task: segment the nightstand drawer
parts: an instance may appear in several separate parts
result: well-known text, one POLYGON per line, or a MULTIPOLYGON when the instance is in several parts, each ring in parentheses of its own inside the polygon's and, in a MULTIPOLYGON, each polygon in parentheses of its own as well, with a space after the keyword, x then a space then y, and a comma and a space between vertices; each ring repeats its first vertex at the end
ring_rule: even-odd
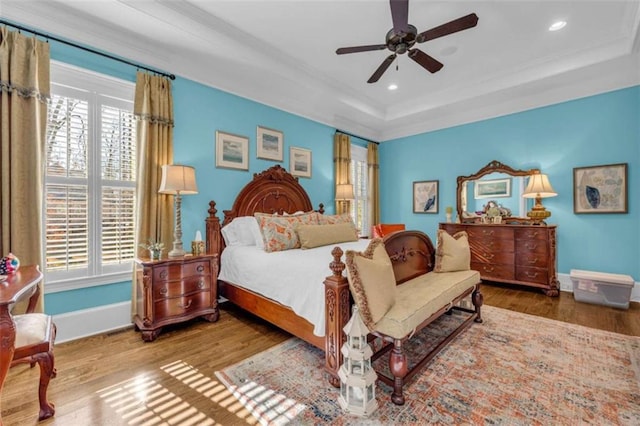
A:
POLYGON ((198 291, 209 290, 209 286, 210 280, 205 276, 200 277, 192 276, 180 281, 166 281, 153 286, 153 301, 185 295, 198 291))
POLYGON ((166 318, 184 315, 192 312, 196 312, 211 306, 211 297, 210 292, 204 291, 180 297, 164 299, 154 302, 155 312, 156 318, 166 318))
POLYGON ((198 261, 194 262, 187 262, 183 265, 168 265, 155 267, 153 270, 153 278, 155 282, 162 281, 178 280, 184 277, 210 275, 211 273, 208 262, 198 261))

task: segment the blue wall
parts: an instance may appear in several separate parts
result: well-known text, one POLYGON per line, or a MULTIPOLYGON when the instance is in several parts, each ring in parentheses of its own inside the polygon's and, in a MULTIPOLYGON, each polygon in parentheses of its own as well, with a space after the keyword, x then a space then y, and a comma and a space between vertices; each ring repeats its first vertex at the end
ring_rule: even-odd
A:
MULTIPOLYGON (((444 221, 445 206, 455 206, 456 176, 473 173, 494 159, 519 169, 539 168, 548 175, 559 197, 545 199, 544 203, 553 213, 548 223, 558 224, 559 272, 566 273, 573 268, 631 274, 637 281, 640 277, 640 230, 638 189, 640 182, 640 86, 484 121, 386 142, 379 145, 380 159, 382 222, 406 223, 409 228, 421 229, 433 237, 439 222, 444 221), (573 167, 629 162, 629 214, 573 215, 572 182, 573 167), (412 181, 439 179, 440 189, 439 215, 412 214, 412 181)), ((328 213, 333 213, 333 174, 332 145, 334 128, 178 77, 173 84, 175 122, 174 137, 174 161, 196 167, 199 194, 183 197, 183 241, 187 247, 196 231, 203 231, 209 200, 217 201, 218 216, 222 218, 222 210, 229 209, 239 189, 251 180, 254 173, 278 163, 288 169, 290 145, 313 150, 312 179, 299 179, 315 204, 323 202, 328 213), (215 168, 214 148, 216 129, 249 137, 249 172, 215 168), (284 163, 256 159, 256 125, 261 125, 283 131, 285 144, 284 163)), ((47 313, 56 314, 129 300, 131 282, 44 295, 47 313)), ((51 41, 51 55, 54 59, 134 82, 135 68, 51 41)))
POLYGON ((518 169, 538 168, 547 175, 559 196, 544 199, 543 204, 553 213, 547 223, 558 225, 558 273, 569 273, 572 268, 627 274, 640 280, 640 200, 637 195, 640 182, 640 86, 629 88, 497 118, 386 142, 380 145, 382 220, 393 223, 406 223, 409 228, 421 229, 434 238, 439 222, 445 221, 444 206, 455 206, 456 176, 473 174, 494 159, 518 169), (573 167, 628 163, 628 214, 573 214, 573 167), (412 214, 412 181, 436 180, 440 182, 440 214, 412 214))

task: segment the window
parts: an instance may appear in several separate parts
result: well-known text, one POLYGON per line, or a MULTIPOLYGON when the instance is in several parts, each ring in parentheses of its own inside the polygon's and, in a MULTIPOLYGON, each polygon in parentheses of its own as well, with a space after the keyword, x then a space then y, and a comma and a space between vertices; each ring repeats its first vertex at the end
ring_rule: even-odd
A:
POLYGON ((369 236, 370 232, 369 216, 368 179, 367 148, 352 144, 351 147, 351 181, 353 185, 355 198, 351 203, 351 215, 361 235, 369 236))
POLYGON ((136 251, 134 246, 135 228, 136 133, 133 112, 134 84, 62 64, 51 63, 51 100, 49 105, 46 139, 44 222, 45 271, 47 275, 47 289, 57 291, 131 279, 132 263, 136 251))

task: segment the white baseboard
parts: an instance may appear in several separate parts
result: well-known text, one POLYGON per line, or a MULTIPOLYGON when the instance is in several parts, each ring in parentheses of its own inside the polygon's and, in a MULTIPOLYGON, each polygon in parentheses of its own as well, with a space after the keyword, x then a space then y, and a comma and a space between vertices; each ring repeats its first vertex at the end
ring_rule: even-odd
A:
MULTIPOLYGON (((558 274, 558 280, 560 283, 560 290, 562 291, 573 292, 573 285, 569 274, 558 274)), ((640 302, 640 282, 635 282, 632 291, 630 300, 636 302, 640 302)))
POLYGON ((128 301, 119 303, 101 306, 94 308, 79 310, 57 315, 53 315, 53 320, 57 327, 56 343, 61 343, 128 327, 132 325, 131 314, 131 302, 128 301))

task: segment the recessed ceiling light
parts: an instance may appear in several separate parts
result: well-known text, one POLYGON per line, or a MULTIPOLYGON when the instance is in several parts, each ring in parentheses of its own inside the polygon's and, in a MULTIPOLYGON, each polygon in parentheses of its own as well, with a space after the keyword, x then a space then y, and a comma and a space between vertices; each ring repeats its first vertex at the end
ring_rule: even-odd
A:
POLYGON ((387 89, 392 91, 397 89, 398 88, 397 84, 391 84, 387 87, 389 88, 387 89))
POLYGON ((555 22, 550 26, 548 30, 551 31, 557 31, 563 28, 567 25, 567 22, 565 21, 560 20, 555 22))

